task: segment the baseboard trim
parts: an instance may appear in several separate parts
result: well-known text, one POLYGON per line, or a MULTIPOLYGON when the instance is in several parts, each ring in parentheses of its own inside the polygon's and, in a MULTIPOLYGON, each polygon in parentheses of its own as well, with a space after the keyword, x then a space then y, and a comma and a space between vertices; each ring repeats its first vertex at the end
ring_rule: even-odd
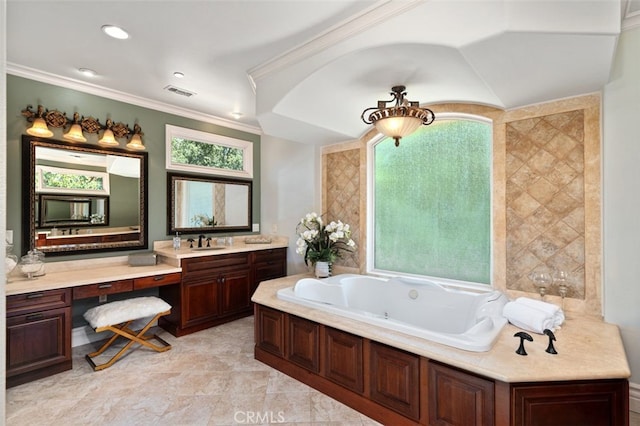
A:
POLYGON ((629 403, 630 411, 637 412, 635 413, 640 413, 640 384, 630 383, 629 386, 629 403))

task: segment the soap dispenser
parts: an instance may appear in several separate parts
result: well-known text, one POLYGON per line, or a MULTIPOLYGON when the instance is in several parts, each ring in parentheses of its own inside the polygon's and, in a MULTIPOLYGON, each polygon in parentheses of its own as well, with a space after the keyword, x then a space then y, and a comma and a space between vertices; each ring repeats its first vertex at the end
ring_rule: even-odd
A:
POLYGON ((181 246, 181 240, 177 231, 175 237, 173 237, 173 249, 175 250, 179 250, 181 246))

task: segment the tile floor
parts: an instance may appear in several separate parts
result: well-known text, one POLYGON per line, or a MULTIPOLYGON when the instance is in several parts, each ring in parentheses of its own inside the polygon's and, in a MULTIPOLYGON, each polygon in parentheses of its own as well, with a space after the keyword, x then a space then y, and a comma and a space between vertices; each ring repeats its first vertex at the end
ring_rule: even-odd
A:
MULTIPOLYGON (((293 424, 298 425, 371 426, 379 423, 253 359, 253 317, 249 317, 177 339, 165 331, 157 330, 160 336, 174 346, 166 353, 156 353, 142 347, 130 352, 113 366, 103 371, 93 372, 84 358, 84 354, 93 351, 97 344, 73 348, 73 370, 16 387, 7 390, 6 421, 7 426, 36 425, 98 425, 102 426, 177 425, 293 424)), ((630 426, 640 426, 640 413, 630 412, 630 426)))
MULTIPOLYGON (((160 354, 143 347, 130 352, 111 367, 95 373, 84 359, 84 355, 99 345, 87 345, 73 348, 73 370, 16 387, 7 390, 6 424, 10 426, 29 425, 127 425, 223 425, 246 424, 346 425, 379 425, 367 417, 324 395, 253 359, 253 316, 176 339, 162 329, 157 333, 174 347, 170 350, 160 354)), ((97 363, 107 361, 110 356, 101 355, 97 363)))

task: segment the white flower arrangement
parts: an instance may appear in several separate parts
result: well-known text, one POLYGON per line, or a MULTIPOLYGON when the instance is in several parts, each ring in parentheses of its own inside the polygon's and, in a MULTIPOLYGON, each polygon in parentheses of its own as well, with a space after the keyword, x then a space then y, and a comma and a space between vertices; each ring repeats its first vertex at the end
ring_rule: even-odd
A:
POLYGON ((304 257, 306 265, 309 261, 313 264, 320 261, 332 263, 342 255, 342 251, 351 251, 355 247, 355 243, 351 238, 351 233, 350 226, 340 221, 333 221, 325 225, 320 215, 314 212, 305 215, 298 224, 296 229, 298 236, 296 252, 304 257))

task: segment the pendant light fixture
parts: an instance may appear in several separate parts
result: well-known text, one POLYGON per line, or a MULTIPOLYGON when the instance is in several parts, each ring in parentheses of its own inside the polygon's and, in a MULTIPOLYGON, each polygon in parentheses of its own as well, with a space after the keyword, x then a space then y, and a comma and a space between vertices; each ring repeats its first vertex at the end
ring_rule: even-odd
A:
POLYGON ((434 122, 435 117, 433 112, 429 109, 419 107, 419 102, 415 101, 408 101, 406 98, 405 86, 400 85, 392 87, 390 94, 394 97, 388 101, 378 101, 377 107, 366 108, 363 112, 360 118, 367 124, 374 124, 377 130, 384 135, 395 140, 395 146, 399 146, 400 139, 411 134, 422 125, 428 125, 434 122), (395 101, 394 105, 389 107, 386 105, 395 101))

